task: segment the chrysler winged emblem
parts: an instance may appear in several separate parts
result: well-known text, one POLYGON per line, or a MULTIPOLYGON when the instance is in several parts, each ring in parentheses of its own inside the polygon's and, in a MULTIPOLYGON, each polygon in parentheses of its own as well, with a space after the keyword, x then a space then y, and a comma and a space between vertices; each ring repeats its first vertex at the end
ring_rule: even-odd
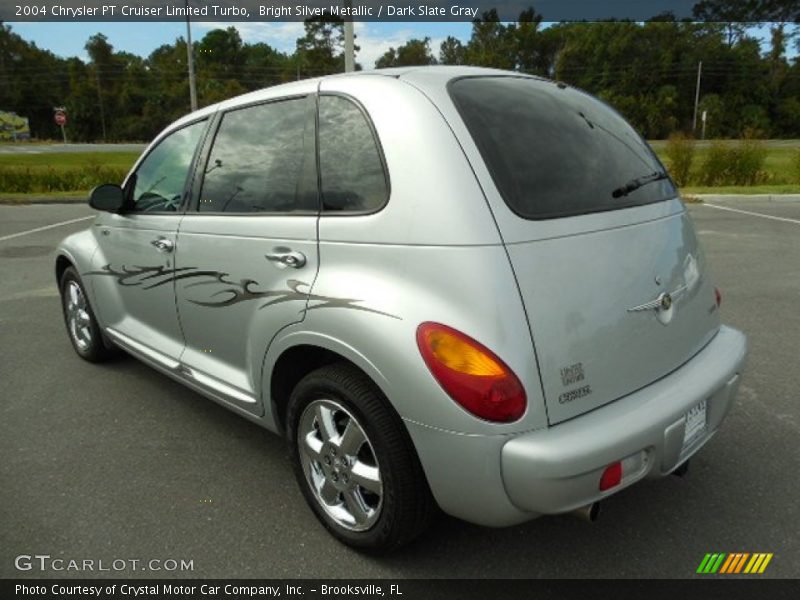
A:
POLYGON ((640 305, 628 308, 626 312, 642 312, 654 310, 659 321, 663 324, 667 324, 672 318, 674 303, 679 297, 687 291, 688 287, 685 283, 670 292, 661 292, 655 299, 640 305))

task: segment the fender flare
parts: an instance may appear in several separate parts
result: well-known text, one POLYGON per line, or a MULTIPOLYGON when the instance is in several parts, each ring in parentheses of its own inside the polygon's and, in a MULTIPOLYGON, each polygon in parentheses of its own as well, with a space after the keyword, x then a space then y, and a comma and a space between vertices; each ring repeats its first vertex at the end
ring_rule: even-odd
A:
POLYGON ((354 347, 342 340, 323 333, 309 331, 303 328, 303 321, 291 325, 280 331, 270 344, 267 349, 262 367, 261 388, 261 398, 264 409, 263 421, 266 427, 277 432, 282 431, 282 426, 276 418, 279 413, 276 401, 271 395, 271 382, 275 365, 284 352, 292 348, 305 345, 314 346, 336 353, 352 363, 360 369, 379 387, 386 397, 390 398, 388 393, 389 383, 380 368, 354 347))

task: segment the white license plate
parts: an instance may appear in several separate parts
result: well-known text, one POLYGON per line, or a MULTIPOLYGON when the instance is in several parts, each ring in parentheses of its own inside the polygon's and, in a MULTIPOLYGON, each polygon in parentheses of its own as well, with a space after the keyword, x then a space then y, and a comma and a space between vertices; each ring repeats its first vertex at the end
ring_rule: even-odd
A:
POLYGON ((706 419, 707 407, 707 401, 703 400, 697 405, 690 409, 685 416, 685 431, 683 443, 683 449, 685 449, 700 436, 705 432, 707 423, 706 419))

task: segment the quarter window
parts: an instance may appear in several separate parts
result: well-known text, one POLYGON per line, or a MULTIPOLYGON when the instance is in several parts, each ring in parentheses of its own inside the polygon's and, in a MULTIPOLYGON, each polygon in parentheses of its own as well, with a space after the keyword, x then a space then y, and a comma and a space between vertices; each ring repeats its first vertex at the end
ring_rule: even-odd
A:
POLYGON ((306 128, 309 124, 306 98, 262 104, 228 112, 223 116, 206 164, 199 204, 199 212, 212 212, 251 213, 256 212, 285 213, 301 210, 316 210, 316 197, 311 198, 302 188, 306 133, 306 128))
POLYGON ((319 100, 319 157, 321 186, 324 211, 342 211, 365 212, 378 210, 385 204, 388 194, 386 177, 378 145, 370 125, 361 109, 351 101, 340 96, 322 95, 319 100))
POLYGON ((159 142, 138 167, 133 180, 133 188, 131 193, 129 211, 136 212, 150 212, 177 211, 181 203, 189 171, 191 167, 197 145, 208 122, 203 120, 184 127, 170 134, 159 142))

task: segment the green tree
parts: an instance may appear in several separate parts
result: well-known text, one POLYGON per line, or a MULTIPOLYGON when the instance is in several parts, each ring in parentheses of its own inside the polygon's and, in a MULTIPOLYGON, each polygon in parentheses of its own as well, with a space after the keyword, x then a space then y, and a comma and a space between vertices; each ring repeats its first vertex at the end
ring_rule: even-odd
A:
MULTIPOLYGON (((297 40, 297 64, 302 74, 306 76, 316 76, 344 71, 344 21, 340 18, 333 15, 305 20, 304 25, 305 35, 297 40)), ((359 46, 355 46, 355 52, 359 50, 359 46)))
POLYGON ((113 47, 109 44, 105 35, 99 33, 90 37, 84 47, 89 55, 91 62, 91 67, 89 73, 97 95, 95 107, 100 116, 99 129, 94 131, 95 135, 104 141, 108 138, 108 130, 106 124, 113 119, 116 112, 110 100, 116 99, 116 91, 118 79, 114 58, 113 47))
POLYGON ((492 9, 483 13, 481 18, 473 20, 472 35, 464 54, 465 64, 504 69, 513 69, 516 63, 515 50, 512 39, 509 32, 512 27, 500 22, 496 9, 492 9))
POLYGON ((543 17, 536 13, 532 7, 521 12, 517 23, 511 25, 506 31, 508 38, 508 43, 512 46, 514 55, 514 69, 526 72, 544 75, 548 72, 549 65, 546 56, 546 51, 541 42, 539 28, 543 17))
POLYGON ((0 109, 15 112, 21 116, 28 117, 32 135, 39 138, 54 138, 60 135, 60 131, 53 121, 53 106, 66 106, 71 120, 70 105, 70 78, 66 68, 66 61, 26 41, 12 31, 11 27, 0 23, 0 109))
POLYGON ((449 65, 460 65, 464 64, 465 58, 465 48, 463 43, 458 39, 452 36, 448 36, 440 45, 440 51, 439 60, 442 64, 449 65))
POLYGON ((375 68, 382 68, 402 66, 431 65, 437 62, 431 51, 430 44, 430 38, 426 37, 422 39, 411 39, 405 44, 397 48, 390 47, 375 63, 375 68))
POLYGON ((740 41, 746 34, 747 29, 755 24, 759 20, 758 6, 763 0, 756 2, 749 0, 703 0, 695 5, 693 9, 693 14, 696 19, 715 24, 724 29, 727 46, 731 47, 740 41))
POLYGON ((800 99, 796 96, 792 97, 787 97, 781 100, 777 105, 776 109, 775 128, 782 136, 795 138, 800 137, 800 99))
MULTIPOLYGON (((743 17, 715 22, 680 22, 666 14, 647 22, 561 23, 542 29, 540 17, 531 9, 522 12, 516 22, 501 23, 495 11, 488 11, 472 24, 471 38, 465 42, 449 36, 437 50, 442 64, 471 64, 519 70, 555 78, 599 96, 615 107, 647 137, 661 137, 691 129, 698 61, 703 63, 700 110, 708 110, 707 137, 732 137, 756 129, 777 137, 800 136, 800 60, 787 58, 798 2, 764 0, 748 19, 771 22, 771 48, 764 54, 753 30, 738 26, 743 17)), ((107 38, 97 34, 86 41, 88 61, 76 57, 60 58, 19 37, 8 25, 0 24, 0 108, 28 117, 34 137, 58 139, 61 133, 53 121, 53 106, 67 107, 69 139, 93 141, 103 137, 99 106, 102 98, 108 140, 151 139, 161 128, 189 111, 186 44, 181 37, 156 49, 146 58, 115 50, 107 38)), ((343 22, 336 18, 306 22, 304 32, 292 54, 281 53, 265 43, 247 44, 233 27, 209 31, 195 46, 200 102, 204 105, 280 82, 343 71, 343 22)), ((392 49, 377 62, 381 65, 433 64, 434 56, 428 39, 416 39, 392 49)), ((733 1, 707 0, 706 10, 732 9, 733 1)))

